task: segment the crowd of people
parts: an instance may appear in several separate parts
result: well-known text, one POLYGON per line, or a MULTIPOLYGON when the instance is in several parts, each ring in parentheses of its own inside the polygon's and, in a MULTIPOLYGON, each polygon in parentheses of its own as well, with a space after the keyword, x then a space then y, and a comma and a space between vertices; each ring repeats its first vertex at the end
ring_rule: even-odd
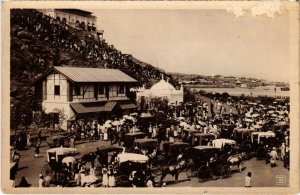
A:
POLYGON ((15 57, 19 58, 21 54, 25 54, 22 56, 30 57, 32 66, 38 65, 41 69, 45 69, 54 65, 58 65, 64 61, 59 59, 62 57, 62 51, 69 55, 69 60, 68 64, 78 62, 83 63, 89 62, 88 66, 94 67, 95 66, 105 68, 121 69, 130 75, 136 78, 150 78, 159 79, 161 76, 161 70, 138 60, 127 54, 123 54, 112 45, 107 44, 104 39, 98 39, 88 32, 78 28, 74 28, 64 22, 41 13, 35 10, 12 10, 11 16, 12 34, 12 42, 11 47, 14 52, 15 57), (47 51, 45 45, 40 45, 43 43, 47 43, 47 45, 51 51, 47 51), (37 40, 35 44, 33 44, 33 40, 37 40), (76 61, 72 62, 72 59, 76 59, 76 61))
MULTIPOLYGON (((186 129, 214 135, 215 138, 224 138, 236 140, 238 147, 242 145, 244 141, 251 141, 251 134, 246 134, 241 141, 236 136, 236 129, 253 129, 253 132, 274 132, 276 143, 270 143, 261 138, 259 144, 267 150, 266 164, 270 164, 272 168, 277 166, 276 161, 278 159, 282 160, 285 168, 289 168, 289 105, 287 99, 275 100, 268 103, 261 103, 259 99, 251 101, 245 100, 234 100, 230 98, 225 101, 217 100, 208 100, 204 98, 200 98, 195 102, 191 102, 180 105, 169 105, 158 109, 155 107, 146 111, 140 110, 134 113, 117 117, 112 120, 101 121, 95 120, 87 121, 83 119, 78 120, 69 126, 68 131, 72 135, 70 141, 70 147, 75 149, 77 140, 87 139, 91 142, 107 142, 111 145, 125 146, 126 134, 131 133, 142 132, 145 134, 145 138, 156 139, 159 144, 167 142, 172 143, 182 141, 191 143, 196 143, 192 135, 183 133, 186 129)), ((76 172, 74 168, 73 175, 76 175, 77 186, 89 186, 92 182, 88 182, 101 174, 102 180, 102 186, 112 187, 117 185, 115 181, 109 182, 109 177, 113 178, 115 173, 120 171, 114 167, 117 163, 116 152, 113 156, 109 156, 102 154, 98 161, 101 165, 101 172, 99 172, 95 163, 85 166, 77 167, 76 172)), ((126 148, 133 152, 136 148, 126 148)), ((144 151, 144 155, 151 155, 144 151)))

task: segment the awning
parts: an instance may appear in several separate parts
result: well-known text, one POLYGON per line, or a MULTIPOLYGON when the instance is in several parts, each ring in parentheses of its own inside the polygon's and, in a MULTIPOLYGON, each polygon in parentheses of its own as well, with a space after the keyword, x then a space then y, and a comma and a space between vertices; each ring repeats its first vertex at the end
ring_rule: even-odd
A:
POLYGON ((108 112, 112 111, 115 106, 116 106, 117 102, 113 101, 108 101, 104 106, 104 111, 108 111, 108 112))
POLYGON ((71 103, 70 106, 74 109, 76 113, 80 114, 85 113, 102 112, 104 111, 104 107, 100 105, 95 104, 91 104, 77 103, 71 103))
POLYGON ((105 102, 88 102, 74 103, 70 103, 71 108, 77 113, 80 114, 86 113, 105 112, 111 112, 117 106, 118 106, 123 110, 137 108, 137 106, 129 101, 122 102, 120 101, 109 101, 105 102))
POLYGON ((130 109, 134 109, 138 107, 133 103, 129 102, 124 102, 119 104, 121 109, 123 110, 130 109))

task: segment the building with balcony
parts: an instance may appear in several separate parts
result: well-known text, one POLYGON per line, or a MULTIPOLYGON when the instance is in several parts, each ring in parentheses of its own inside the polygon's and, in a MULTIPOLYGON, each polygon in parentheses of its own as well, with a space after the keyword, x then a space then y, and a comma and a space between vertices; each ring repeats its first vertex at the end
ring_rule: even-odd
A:
MULTIPOLYGON (((134 87, 136 85, 137 81, 124 73, 117 69, 84 68, 74 67, 54 67, 49 71, 40 77, 34 84, 36 98, 41 104, 46 113, 52 113, 58 117, 68 120, 83 118, 88 118, 101 120, 101 118, 105 119, 109 118, 113 115, 117 116, 127 113, 136 108, 133 96, 130 95, 130 87, 134 87)), ((63 130, 67 126, 66 121, 62 126, 63 130)))
POLYGON ((89 31, 91 34, 96 35, 101 38, 103 38, 103 35, 104 31, 102 30, 97 29, 97 17, 92 14, 93 13, 88 11, 77 9, 39 9, 37 10, 41 12, 45 15, 51 16, 52 17, 75 28, 87 31, 89 31))

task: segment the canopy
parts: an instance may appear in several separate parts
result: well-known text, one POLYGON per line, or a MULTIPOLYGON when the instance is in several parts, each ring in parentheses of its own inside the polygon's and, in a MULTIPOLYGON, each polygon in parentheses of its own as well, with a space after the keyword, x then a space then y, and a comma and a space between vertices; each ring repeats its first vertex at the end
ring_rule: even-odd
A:
POLYGON ((71 148, 57 147, 59 148, 54 148, 47 150, 48 158, 48 162, 50 161, 49 157, 49 153, 54 153, 56 154, 56 158, 57 160, 57 156, 60 155, 70 155, 80 153, 77 151, 79 150, 75 148, 71 148))
POLYGON ((124 148, 119 146, 109 145, 104 145, 97 147, 97 149, 96 153, 100 151, 102 152, 103 151, 109 152, 116 151, 122 151, 126 149, 124 148))
POLYGON ((226 144, 232 145, 236 145, 236 141, 228 139, 216 139, 212 141, 213 146, 217 148, 221 148, 220 149, 226 144))
POLYGON ((133 142, 140 144, 150 145, 157 144, 158 143, 157 139, 137 139, 133 142))
POLYGON ((133 153, 120 153, 122 154, 118 154, 118 158, 120 163, 127 162, 127 161, 136 162, 144 163, 148 161, 149 158, 145 155, 133 153))
POLYGON ((251 135, 251 140, 253 143, 254 139, 254 135, 258 135, 258 144, 260 142, 260 138, 263 137, 275 137, 275 133, 271 131, 266 131, 268 132, 253 132, 251 135))
POLYGON ((195 147, 192 148, 199 151, 208 151, 219 150, 219 148, 212 146, 197 146, 195 147))
POLYGON ((184 149, 189 147, 189 144, 188 143, 180 142, 170 143, 168 142, 163 144, 166 145, 164 144, 169 145, 169 149, 173 151, 175 150, 179 150, 184 149))

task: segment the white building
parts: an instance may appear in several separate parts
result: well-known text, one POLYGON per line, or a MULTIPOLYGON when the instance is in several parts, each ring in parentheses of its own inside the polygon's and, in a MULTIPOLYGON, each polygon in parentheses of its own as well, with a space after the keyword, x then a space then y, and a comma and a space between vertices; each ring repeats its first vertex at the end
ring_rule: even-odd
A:
POLYGON ((156 97, 167 98, 169 103, 169 104, 173 104, 178 105, 178 104, 183 102, 183 94, 184 94, 182 85, 181 88, 178 90, 176 90, 174 86, 173 86, 162 78, 159 82, 153 85, 150 89, 146 89, 144 86, 135 90, 137 95, 137 101, 138 101, 143 97, 151 98, 152 97, 156 97))
POLYGON ((95 119, 104 118, 108 118, 112 115, 121 115, 137 107, 130 98, 130 93, 129 89, 134 86, 137 81, 124 73, 117 69, 84 68, 74 67, 54 67, 50 71, 40 77, 35 83, 35 89, 36 99, 41 102, 42 106, 46 113, 50 113, 57 118, 60 118, 56 120, 63 120, 62 129, 67 129, 67 120, 71 120, 77 118, 91 118, 95 119))
POLYGON ((103 34, 105 32, 102 30, 97 29, 97 17, 91 14, 93 13, 88 11, 77 9, 38 9, 38 11, 43 13, 43 14, 51 17, 69 25, 75 28, 88 31, 92 34, 99 36, 101 38, 103 38, 103 34))

